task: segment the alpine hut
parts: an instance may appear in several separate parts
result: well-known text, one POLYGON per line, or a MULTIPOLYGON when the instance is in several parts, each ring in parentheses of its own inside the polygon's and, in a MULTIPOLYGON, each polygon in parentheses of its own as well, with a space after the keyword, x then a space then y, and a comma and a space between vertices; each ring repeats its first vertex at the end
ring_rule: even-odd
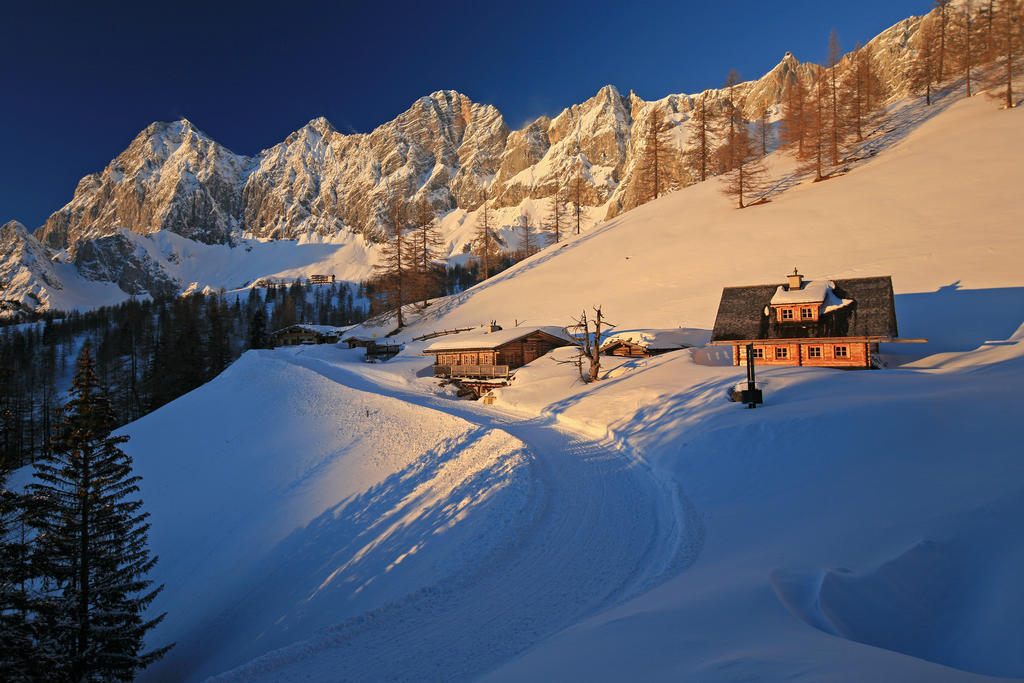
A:
POLYGON ((733 365, 746 364, 746 347, 750 343, 755 365, 816 366, 847 368, 870 368, 880 342, 909 341, 897 339, 897 325, 891 276, 883 276, 828 280, 806 280, 795 270, 786 283, 724 288, 713 331, 710 345, 732 345, 733 365))

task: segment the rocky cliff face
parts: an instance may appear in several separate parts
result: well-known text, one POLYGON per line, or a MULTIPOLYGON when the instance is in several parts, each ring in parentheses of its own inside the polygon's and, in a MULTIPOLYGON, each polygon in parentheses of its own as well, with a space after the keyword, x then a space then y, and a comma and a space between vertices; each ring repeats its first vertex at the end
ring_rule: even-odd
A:
POLYGON ((56 273, 47 251, 18 221, 10 221, 0 227, 0 311, 25 307, 33 309, 46 305, 48 288, 59 290, 64 288, 56 273))
MULTIPOLYGON (((671 125, 672 144, 682 152, 691 145, 690 119, 694 103, 703 96, 713 111, 720 111, 728 94, 720 88, 647 102, 633 92, 625 96, 609 84, 586 102, 567 108, 553 118, 542 117, 518 131, 510 131, 499 111, 453 91, 439 91, 416 101, 407 111, 368 134, 341 134, 323 117, 313 120, 280 143, 251 158, 232 153, 185 121, 151 124, 100 173, 82 178, 70 203, 50 216, 32 237, 21 227, 4 226, 6 243, 2 273, 31 272, 40 288, 60 281, 46 267, 46 248, 74 264, 86 278, 116 282, 128 293, 172 291, 178 284, 160 273, 159 263, 135 257, 125 231, 143 236, 165 230, 207 244, 231 244, 238 238, 295 239, 313 232, 327 238, 348 230, 377 241, 382 235, 388 203, 425 198, 439 215, 456 208, 474 212, 486 198, 496 208, 521 206, 526 199, 545 200, 564 188, 578 169, 583 181, 582 201, 608 218, 630 209, 641 201, 639 163, 653 115, 659 111, 671 125)), ((797 78, 813 80, 813 68, 787 53, 777 66, 758 80, 742 83, 732 92, 749 120, 779 105, 785 86, 797 78)), ((905 75, 920 18, 908 18, 884 32, 867 44, 891 96, 904 94, 905 75)), ((681 187, 694 182, 678 157, 665 166, 670 186, 681 187)))

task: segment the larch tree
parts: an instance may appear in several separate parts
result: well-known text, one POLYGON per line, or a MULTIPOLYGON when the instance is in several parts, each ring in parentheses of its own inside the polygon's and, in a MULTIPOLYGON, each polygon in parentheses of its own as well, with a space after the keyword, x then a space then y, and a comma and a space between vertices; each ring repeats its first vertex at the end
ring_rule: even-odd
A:
POLYGON ((797 159, 805 159, 805 143, 810 127, 810 123, 813 112, 807 88, 799 76, 795 76, 793 80, 786 85, 783 96, 782 120, 780 127, 780 141, 782 145, 791 149, 797 159))
POLYGON ((998 0, 993 10, 993 38, 996 49, 1003 63, 993 80, 995 86, 1001 90, 993 96, 999 99, 1003 99, 1007 110, 1014 107, 1013 82, 1015 74, 1015 62, 1024 49, 1024 4, 1017 0, 998 0))
POLYGON ((842 122, 843 118, 840 104, 839 89, 839 72, 841 61, 841 51, 837 32, 833 28, 830 33, 829 45, 828 68, 827 72, 829 97, 829 119, 828 126, 830 143, 829 147, 832 165, 837 166, 840 162, 840 145, 842 141, 842 122))
POLYGON ((492 266, 497 264, 500 240, 495 229, 493 217, 488 202, 487 192, 485 188, 483 201, 477 219, 477 225, 474 237, 474 251, 480 266, 480 281, 490 278, 492 266))
POLYGON ((582 168, 582 162, 577 160, 575 167, 572 182, 571 180, 570 191, 571 201, 575 217, 575 232, 578 236, 581 232, 581 228, 583 207, 583 196, 584 184, 582 168))
POLYGON ((910 68, 909 78, 911 89, 916 92, 925 94, 926 106, 931 104, 932 83, 936 80, 937 66, 937 35, 933 23, 926 18, 922 23, 918 33, 916 45, 916 54, 910 68))
POLYGON ((387 306, 397 311, 397 327, 404 327, 403 307, 409 299, 412 284, 413 262, 413 248, 406 234, 408 225, 407 208, 403 200, 396 194, 390 201, 386 214, 388 240, 381 245, 380 260, 375 268, 380 278, 382 289, 387 299, 387 306))
POLYGON ((163 619, 163 614, 146 621, 144 611, 163 587, 154 587, 146 577, 156 563, 147 546, 149 524, 138 497, 140 478, 132 474, 132 459, 119 448, 129 437, 111 435, 115 419, 112 406, 97 376, 90 347, 87 343, 79 356, 69 402, 63 409, 63 420, 54 435, 52 451, 35 464, 35 481, 28 490, 39 502, 39 513, 31 520, 37 534, 33 559, 46 579, 40 584, 53 609, 54 617, 40 640, 42 649, 60 651, 63 667, 51 673, 58 679, 77 681, 106 680, 131 680, 148 665, 163 656, 170 646, 144 652, 144 635, 163 619))
POLYGON ((553 194, 550 199, 550 208, 547 219, 544 224, 544 230, 548 237, 550 243, 558 243, 561 238, 567 218, 564 195, 562 190, 561 181, 559 181, 553 194))
POLYGON ((691 176, 701 181, 705 181, 712 173, 712 164, 714 152, 714 141, 716 118, 712 107, 708 102, 708 97, 706 91, 694 102, 690 120, 690 146, 685 156, 685 165, 691 176))
POLYGON ((936 12, 937 51, 936 60, 936 81, 942 81, 945 76, 945 69, 947 46, 947 30, 949 26, 949 7, 951 0, 934 0, 934 8, 936 12))
POLYGON ((524 254, 523 258, 527 258, 537 252, 537 241, 536 232, 528 216, 522 213, 516 220, 516 229, 519 234, 520 242, 520 248, 524 254))
POLYGON ((412 268, 414 272, 419 299, 424 306, 436 289, 439 279, 435 263, 443 257, 443 240, 438 228, 433 208, 424 196, 413 204, 411 219, 413 230, 409 238, 411 245, 412 268))
POLYGON ((811 95, 810 103, 811 111, 809 116, 805 147, 805 159, 808 167, 815 171, 815 181, 825 180, 824 170, 826 149, 829 144, 829 124, 828 107, 829 93, 828 82, 824 68, 816 65, 815 79, 811 95))
POLYGON ((755 136, 760 147, 760 152, 761 156, 766 156, 768 152, 768 147, 767 142, 771 127, 769 121, 770 110, 765 107, 755 124, 755 136))
POLYGON ((955 11, 951 19, 951 51, 955 56, 955 60, 963 71, 965 86, 965 97, 970 98, 972 94, 972 70, 978 61, 978 47, 976 19, 972 11, 971 3, 967 1, 959 11, 955 11))
POLYGON ((766 171, 760 150, 760 146, 750 132, 741 109, 736 103, 737 94, 735 88, 739 81, 738 74, 733 70, 727 79, 728 99, 726 110, 726 134, 724 142, 718 153, 718 157, 724 164, 726 171, 723 178, 723 193, 737 199, 738 208, 745 208, 745 198, 761 189, 766 171))
POLYGON ((867 126, 877 126, 882 117, 883 103, 882 86, 870 54, 858 43, 855 50, 849 57, 849 63, 844 73, 842 87, 843 99, 846 103, 846 113, 847 127, 858 142, 864 140, 867 126))
POLYGON ((668 187, 670 156, 674 148, 670 134, 674 124, 666 120, 663 109, 653 108, 649 117, 647 129, 644 135, 644 145, 638 169, 642 188, 640 195, 643 199, 642 204, 656 199, 667 191, 668 187))

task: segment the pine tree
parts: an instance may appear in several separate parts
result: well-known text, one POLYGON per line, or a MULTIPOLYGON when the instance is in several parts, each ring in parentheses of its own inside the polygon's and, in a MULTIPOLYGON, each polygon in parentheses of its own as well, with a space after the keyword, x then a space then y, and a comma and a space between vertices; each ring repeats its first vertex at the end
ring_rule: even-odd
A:
POLYGON ((143 652, 145 634, 164 618, 163 614, 147 621, 142 614, 161 589, 145 577, 158 560, 147 551, 148 513, 140 512, 142 501, 137 499, 139 477, 133 475, 131 459, 118 446, 129 437, 113 437, 114 412, 95 372, 90 346, 86 344, 79 356, 71 396, 53 441, 52 452, 35 464, 35 481, 28 491, 39 500, 39 515, 32 520, 36 532, 35 561, 46 579, 40 584, 54 607, 55 618, 48 626, 40 643, 61 652, 64 665, 56 677, 76 681, 133 679, 136 673, 163 656, 170 646, 143 652))
POLYGON ((270 341, 267 330, 267 318, 264 304, 261 302, 256 307, 251 320, 249 328, 249 336, 248 347, 251 349, 262 349, 270 347, 270 341))

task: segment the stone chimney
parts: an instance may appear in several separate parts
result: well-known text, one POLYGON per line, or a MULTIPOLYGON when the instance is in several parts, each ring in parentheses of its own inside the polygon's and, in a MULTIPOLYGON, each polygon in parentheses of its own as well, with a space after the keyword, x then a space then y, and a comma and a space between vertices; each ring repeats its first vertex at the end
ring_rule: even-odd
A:
POLYGON ((803 281, 802 280, 802 276, 795 267, 792 274, 788 275, 788 287, 790 291, 798 290, 802 288, 803 281))

